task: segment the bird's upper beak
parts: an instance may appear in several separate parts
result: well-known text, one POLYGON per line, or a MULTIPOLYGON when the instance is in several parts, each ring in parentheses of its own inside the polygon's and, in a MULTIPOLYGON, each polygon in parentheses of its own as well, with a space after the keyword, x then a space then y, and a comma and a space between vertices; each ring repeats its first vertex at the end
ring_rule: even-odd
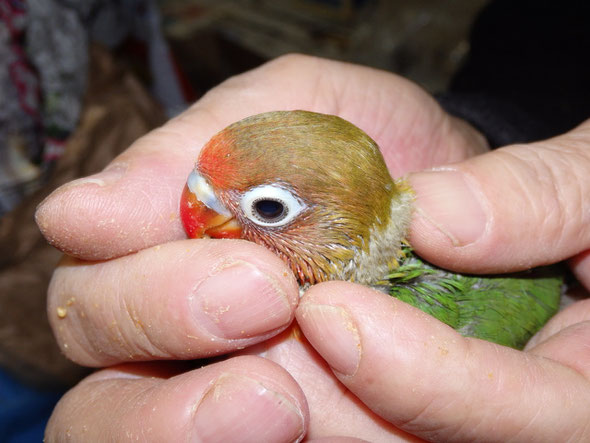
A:
POLYGON ((180 204, 180 214, 182 222, 187 233, 190 238, 212 237, 215 238, 240 238, 242 229, 231 213, 219 200, 207 180, 194 169, 189 176, 183 191, 180 204))

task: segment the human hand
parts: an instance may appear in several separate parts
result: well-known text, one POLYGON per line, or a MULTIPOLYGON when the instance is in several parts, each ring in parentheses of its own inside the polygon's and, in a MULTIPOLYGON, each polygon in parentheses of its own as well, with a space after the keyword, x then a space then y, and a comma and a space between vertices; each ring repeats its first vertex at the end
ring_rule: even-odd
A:
MULTIPOLYGON (((216 131, 245 116, 273 109, 306 109, 343 116, 367 131, 383 147, 386 161, 394 175, 469 157, 485 150, 483 139, 463 123, 446 115, 425 92, 397 76, 365 68, 300 56, 283 58, 222 84, 180 116, 137 142, 102 173, 70 184, 56 191, 38 210, 37 222, 49 241, 75 258, 66 258, 56 272, 49 290, 48 312, 58 341, 65 354, 81 364, 97 367, 135 362, 98 372, 72 390, 55 410, 46 433, 49 440, 62 436, 111 435, 114 439, 126 432, 155 439, 182 440, 192 436, 211 437, 198 423, 203 402, 210 398, 218 416, 209 412, 207 428, 216 438, 230 440, 237 435, 255 440, 264 431, 281 433, 265 437, 288 441, 309 429, 308 436, 357 435, 373 440, 402 434, 346 392, 331 375, 321 390, 302 382, 307 400, 314 405, 311 416, 299 387, 282 368, 266 360, 249 357, 232 359, 170 377, 187 366, 179 363, 136 363, 140 361, 191 359, 223 354, 262 342, 284 330, 291 323, 298 297, 295 281, 281 261, 257 245, 236 241, 186 240, 177 216, 180 193, 200 148, 216 131), (328 403, 339 398, 342 415, 326 423, 328 403), (239 391, 249 406, 229 401, 239 391), (227 379, 234 381, 227 390, 218 387, 227 379), (247 428, 228 425, 238 419, 247 428), (271 419, 280 425, 265 429, 271 419)), ((283 365, 293 374, 298 371, 287 363, 283 365)))

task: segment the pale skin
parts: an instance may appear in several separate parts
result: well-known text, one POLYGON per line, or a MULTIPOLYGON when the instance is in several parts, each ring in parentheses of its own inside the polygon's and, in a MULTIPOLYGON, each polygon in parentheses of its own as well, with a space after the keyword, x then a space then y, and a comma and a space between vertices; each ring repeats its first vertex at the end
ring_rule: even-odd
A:
POLYGON ((485 140, 473 127, 444 113, 430 96, 408 81, 394 75, 361 67, 301 56, 287 56, 223 83, 178 117, 137 141, 103 173, 59 188, 38 210, 37 220, 45 235, 58 247, 91 263, 67 257, 56 271, 49 292, 48 312, 60 346, 71 360, 100 369, 71 390, 57 406, 47 428, 46 440, 123 440, 137 437, 143 441, 290 441, 302 438, 326 441, 357 441, 343 436, 375 441, 427 439, 442 440, 582 440, 590 438, 590 300, 584 299, 559 312, 522 352, 462 336, 438 321, 394 299, 353 283, 333 282, 313 286, 300 301, 296 281, 282 262, 261 247, 244 241, 186 240, 177 215, 181 190, 202 145, 217 131, 248 115, 275 109, 304 109, 339 115, 365 130, 381 147, 393 177, 437 166, 441 171, 410 174, 417 197, 410 241, 421 256, 447 268, 467 272, 505 272, 569 259, 574 273, 586 288, 590 288, 590 122, 554 139, 529 145, 510 146, 488 153, 485 140), (196 369, 178 361, 230 353, 230 358, 196 369), (295 317, 300 329, 292 329, 295 317))

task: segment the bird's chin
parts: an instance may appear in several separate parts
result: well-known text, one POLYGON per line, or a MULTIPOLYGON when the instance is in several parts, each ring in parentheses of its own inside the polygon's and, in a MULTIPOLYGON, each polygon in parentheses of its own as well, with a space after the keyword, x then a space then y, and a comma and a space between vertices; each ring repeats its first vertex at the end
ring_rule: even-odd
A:
POLYGON ((220 214, 209 208, 195 196, 195 195, 186 185, 182 194, 180 205, 180 214, 183 225, 187 234, 191 238, 241 238, 242 234, 242 230, 241 226, 234 217, 220 214))

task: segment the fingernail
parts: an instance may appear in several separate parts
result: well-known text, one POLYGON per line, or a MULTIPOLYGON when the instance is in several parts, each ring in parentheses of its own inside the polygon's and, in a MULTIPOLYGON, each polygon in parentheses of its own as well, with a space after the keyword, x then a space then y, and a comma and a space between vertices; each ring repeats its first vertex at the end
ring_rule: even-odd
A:
POLYGON ((335 306, 311 304, 305 304, 300 307, 304 321, 304 332, 314 347, 334 370, 344 375, 351 376, 355 374, 360 363, 361 351, 361 345, 359 333, 353 319, 345 309, 335 306))
POLYGON ((251 263, 243 262, 237 262, 223 268, 213 275, 209 277, 198 286, 191 301, 193 312, 198 322, 212 334, 218 337, 228 339, 238 339, 261 335, 288 324, 291 320, 293 312, 286 294, 282 289, 280 284, 274 277, 267 274, 251 263))
POLYGON ((296 441, 300 439, 304 431, 304 421, 302 411, 286 396, 270 389, 257 380, 237 374, 225 374, 220 376, 203 398, 195 411, 194 422, 195 438, 203 442, 264 441, 296 441))
POLYGON ((475 189, 473 184, 467 179, 463 173, 456 171, 431 171, 412 174, 410 180, 417 197, 416 202, 416 215, 425 219, 450 239, 454 246, 464 246, 475 242, 483 235, 487 222, 487 217, 482 204, 483 195, 475 189))

